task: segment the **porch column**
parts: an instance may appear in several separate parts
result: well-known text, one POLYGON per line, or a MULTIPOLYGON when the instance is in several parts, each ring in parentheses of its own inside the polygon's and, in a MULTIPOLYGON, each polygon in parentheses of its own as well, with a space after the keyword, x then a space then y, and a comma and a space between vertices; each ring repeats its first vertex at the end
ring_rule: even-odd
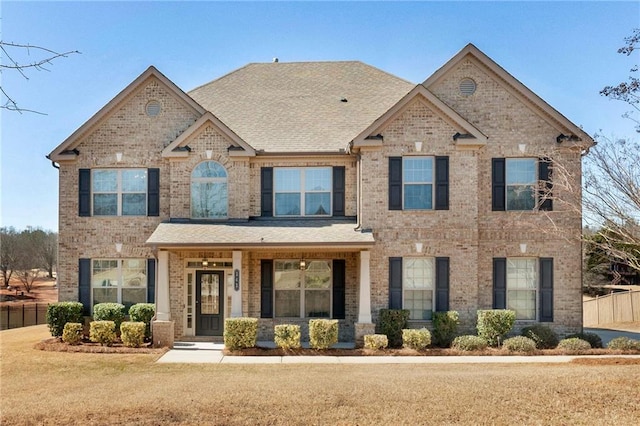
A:
POLYGON ((153 345, 156 347, 173 347, 175 336, 175 323, 171 319, 169 281, 169 251, 158 251, 156 297, 156 318, 152 324, 152 329, 153 345))
POLYGON ((370 272, 370 251, 360 251, 360 274, 359 297, 359 310, 358 323, 372 323, 371 308, 371 295, 370 272))
POLYGON ((232 256, 233 280, 233 287, 231 295, 231 317, 242 317, 242 251, 233 251, 232 256))

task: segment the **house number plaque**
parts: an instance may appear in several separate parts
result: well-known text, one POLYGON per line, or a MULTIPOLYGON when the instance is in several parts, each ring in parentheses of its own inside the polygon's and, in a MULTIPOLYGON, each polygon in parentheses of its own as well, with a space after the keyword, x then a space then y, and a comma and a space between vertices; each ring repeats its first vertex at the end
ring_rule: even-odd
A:
POLYGON ((235 291, 239 291, 240 287, 240 273, 238 269, 235 269, 234 272, 234 289, 235 291))

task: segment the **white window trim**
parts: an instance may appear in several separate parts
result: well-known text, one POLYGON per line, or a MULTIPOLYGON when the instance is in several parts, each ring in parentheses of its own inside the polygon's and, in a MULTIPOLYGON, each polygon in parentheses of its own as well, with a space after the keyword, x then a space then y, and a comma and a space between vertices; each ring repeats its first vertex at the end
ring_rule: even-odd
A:
POLYGON ((273 212, 275 217, 329 217, 333 216, 333 178, 332 167, 328 166, 313 166, 309 167, 275 167, 273 170, 273 200, 272 198, 273 212), (325 169, 329 170, 330 181, 329 184, 329 191, 305 191, 305 171, 310 169, 325 169), (306 193, 313 194, 320 194, 329 192, 329 212, 325 215, 318 215, 306 214, 305 209, 306 193), (300 181, 300 191, 278 191, 276 185, 276 178, 277 170, 298 170, 300 181), (300 194, 300 215, 290 215, 278 214, 277 209, 276 194, 300 194))
POLYGON ((429 211, 434 210, 435 202, 435 156, 402 156, 402 210, 407 211, 429 211), (431 159, 432 162, 431 179, 429 182, 411 182, 409 183, 405 182, 405 170, 406 172, 405 160, 411 160, 413 159, 431 159), (406 198, 405 187, 414 185, 431 185, 431 208, 409 208, 405 207, 406 198))
POLYGON ((96 168, 91 170, 91 214, 95 217, 142 217, 147 216, 148 212, 148 170, 144 168, 96 168), (122 215, 122 194, 145 194, 145 210, 143 214, 137 215, 122 215), (130 191, 124 192, 122 189, 122 175, 124 171, 143 171, 145 175, 145 181, 146 185, 144 191, 135 191, 137 192, 130 191), (96 171, 113 171, 117 172, 117 187, 116 191, 95 191, 93 187, 94 181, 94 176, 96 171), (94 195, 98 194, 116 194, 117 210, 115 215, 108 215, 96 214, 94 208, 94 195))
POLYGON ((274 318, 284 319, 288 318, 313 319, 333 319, 333 269, 332 260, 328 259, 306 259, 305 262, 318 261, 322 261, 327 262, 330 266, 330 286, 326 289, 306 289, 305 284, 305 275, 306 271, 304 271, 298 267, 298 270, 300 274, 300 281, 301 285, 299 289, 300 293, 300 317, 293 317, 277 316, 276 307, 276 292, 278 291, 275 286, 275 275, 276 271, 275 264, 277 262, 295 262, 295 259, 274 259, 273 272, 274 276, 273 281, 273 298, 274 318), (305 317, 305 291, 329 291, 329 317, 305 317))
POLYGON ((523 291, 534 291, 534 311, 535 317, 532 319, 517 318, 517 310, 516 313, 516 321, 524 321, 537 322, 539 321, 540 291, 540 265, 539 258, 533 257, 510 257, 506 258, 507 268, 505 276, 506 284, 506 293, 505 298, 507 310, 509 306, 509 281, 508 277, 509 261, 518 260, 535 260, 535 274, 534 278, 535 286, 534 288, 529 290, 525 289, 520 289, 523 291))
POLYGON ((535 157, 510 157, 505 159, 505 199, 504 201, 505 211, 519 212, 528 211, 536 211, 539 201, 537 191, 539 179, 539 169, 538 165, 539 159, 535 157), (534 164, 534 180, 529 184, 508 184, 508 178, 509 162, 514 160, 533 160, 534 164), (533 198, 534 204, 533 208, 529 210, 509 209, 509 200, 508 196, 510 187, 517 187, 515 186, 524 188, 533 187, 533 198))
MULTIPOLYGON (((405 290, 409 290, 405 286, 406 272, 406 260, 427 260, 431 261, 432 265, 432 286, 431 290, 432 296, 432 314, 436 312, 436 296, 435 292, 436 286, 436 272, 435 257, 429 257, 425 258, 421 257, 402 257, 402 303, 403 309, 407 309, 405 306, 405 290)), ((429 321, 431 320, 417 319, 410 319, 410 321, 429 321)))

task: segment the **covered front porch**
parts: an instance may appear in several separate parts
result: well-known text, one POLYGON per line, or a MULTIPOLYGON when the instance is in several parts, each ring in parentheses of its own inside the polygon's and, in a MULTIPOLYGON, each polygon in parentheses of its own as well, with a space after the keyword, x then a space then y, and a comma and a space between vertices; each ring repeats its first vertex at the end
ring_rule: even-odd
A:
POLYGON ((225 318, 252 317, 259 319, 259 341, 272 341, 274 327, 278 324, 297 324, 301 326, 303 340, 308 339, 308 320, 316 318, 339 319, 340 341, 362 343, 364 335, 374 333, 371 311, 370 250, 374 243, 373 234, 358 230, 354 221, 308 220, 256 220, 236 223, 161 223, 146 243, 153 247, 157 257, 156 315, 153 325, 154 346, 171 346, 176 339, 213 340, 223 335, 225 318))

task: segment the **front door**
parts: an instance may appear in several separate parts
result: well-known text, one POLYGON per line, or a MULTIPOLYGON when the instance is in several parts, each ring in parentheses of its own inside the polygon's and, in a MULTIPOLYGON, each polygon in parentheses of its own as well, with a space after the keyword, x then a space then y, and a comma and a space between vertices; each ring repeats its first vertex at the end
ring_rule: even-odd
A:
POLYGON ((224 272, 220 271, 196 271, 196 335, 215 336, 221 336, 223 333, 223 292, 224 272))

